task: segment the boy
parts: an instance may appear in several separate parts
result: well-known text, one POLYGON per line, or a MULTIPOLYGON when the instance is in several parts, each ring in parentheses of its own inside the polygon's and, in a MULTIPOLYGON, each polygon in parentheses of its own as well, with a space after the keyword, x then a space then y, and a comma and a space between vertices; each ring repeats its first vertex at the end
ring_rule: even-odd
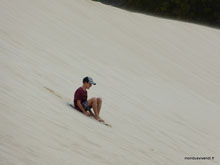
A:
POLYGON ((102 99, 100 98, 96 98, 94 97, 88 100, 87 99, 87 89, 90 89, 91 86, 96 84, 91 77, 85 77, 83 80, 83 85, 76 90, 74 96, 74 104, 75 108, 79 110, 87 116, 94 116, 96 120, 101 121, 99 122, 103 122, 105 121, 101 119, 99 115, 101 108, 102 103, 102 99), (92 107, 95 114, 92 113, 91 109, 92 107))

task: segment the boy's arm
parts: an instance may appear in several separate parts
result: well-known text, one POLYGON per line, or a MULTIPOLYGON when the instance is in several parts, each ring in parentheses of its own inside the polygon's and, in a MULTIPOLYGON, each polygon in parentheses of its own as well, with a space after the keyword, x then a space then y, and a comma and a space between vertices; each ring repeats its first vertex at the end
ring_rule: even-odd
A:
POLYGON ((84 108, 83 107, 80 101, 81 100, 77 100, 77 104, 79 108, 83 113, 87 115, 88 114, 84 108))

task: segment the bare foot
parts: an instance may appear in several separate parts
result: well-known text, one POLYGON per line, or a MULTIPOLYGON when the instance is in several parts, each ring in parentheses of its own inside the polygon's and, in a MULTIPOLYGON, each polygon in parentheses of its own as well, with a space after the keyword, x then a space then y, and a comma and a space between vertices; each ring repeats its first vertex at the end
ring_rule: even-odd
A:
POLYGON ((96 121, 97 120, 100 122, 104 122, 104 120, 99 117, 96 117, 96 121))

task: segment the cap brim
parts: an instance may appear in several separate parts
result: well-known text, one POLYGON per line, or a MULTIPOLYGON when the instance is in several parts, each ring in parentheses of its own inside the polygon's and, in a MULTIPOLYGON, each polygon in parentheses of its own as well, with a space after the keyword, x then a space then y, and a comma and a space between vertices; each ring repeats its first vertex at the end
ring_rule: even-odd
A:
POLYGON ((92 82, 88 82, 89 84, 96 85, 96 83, 92 82))

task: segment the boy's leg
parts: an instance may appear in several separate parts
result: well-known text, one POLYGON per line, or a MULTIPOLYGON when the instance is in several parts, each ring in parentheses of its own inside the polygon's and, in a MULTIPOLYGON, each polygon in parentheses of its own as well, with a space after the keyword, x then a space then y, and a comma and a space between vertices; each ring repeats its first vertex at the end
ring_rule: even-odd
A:
POLYGON ((88 100, 88 106, 92 106, 93 110, 95 114, 95 118, 100 121, 104 121, 99 117, 99 113, 101 108, 101 103, 99 98, 99 111, 97 106, 98 102, 97 104, 98 100, 96 98, 92 98, 88 100))
POLYGON ((95 113, 95 116, 98 116, 99 112, 98 114, 97 105, 97 99, 96 98, 92 98, 88 100, 88 104, 89 108, 91 105, 95 113))
POLYGON ((99 114, 101 109, 102 103, 102 99, 101 98, 97 98, 97 106, 98 114, 99 114))

